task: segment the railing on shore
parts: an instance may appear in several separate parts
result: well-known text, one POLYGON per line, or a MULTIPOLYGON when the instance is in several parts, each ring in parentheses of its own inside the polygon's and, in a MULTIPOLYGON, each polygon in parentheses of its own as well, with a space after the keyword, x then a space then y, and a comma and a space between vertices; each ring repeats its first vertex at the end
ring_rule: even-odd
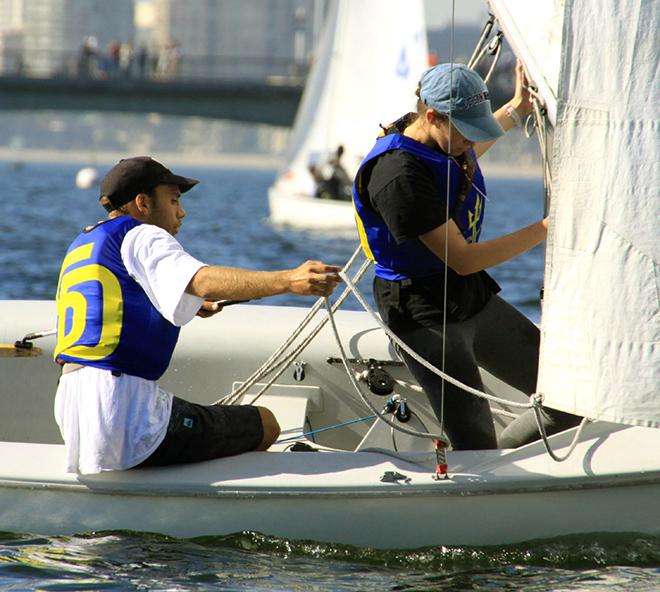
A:
POLYGON ((179 53, 176 48, 166 48, 153 54, 135 53, 122 59, 120 55, 115 58, 87 51, 64 51, 37 49, 14 49, 6 47, 0 50, 0 76, 9 77, 87 79, 126 79, 185 81, 213 81, 242 80, 265 81, 269 79, 284 79, 290 84, 303 84, 310 65, 288 57, 266 56, 229 56, 187 55, 179 53))

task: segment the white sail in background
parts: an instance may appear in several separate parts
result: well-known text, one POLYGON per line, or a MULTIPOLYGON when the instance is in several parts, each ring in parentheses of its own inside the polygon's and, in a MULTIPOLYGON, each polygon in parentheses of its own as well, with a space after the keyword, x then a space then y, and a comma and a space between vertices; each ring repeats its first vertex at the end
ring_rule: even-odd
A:
POLYGON ((379 124, 388 124, 415 106, 415 87, 422 73, 428 66, 426 28, 422 0, 337 0, 330 3, 324 31, 295 121, 287 164, 276 182, 279 188, 285 187, 295 193, 305 193, 309 183, 309 164, 323 164, 341 144, 345 150, 342 162, 350 176, 354 175, 361 160, 370 149, 379 133, 379 124))
POLYGON ((552 0, 531 4, 515 0, 489 0, 525 65, 541 90, 546 85, 557 97, 552 159, 552 188, 542 316, 541 361, 538 388, 548 406, 588 417, 642 426, 660 427, 660 278, 659 201, 660 167, 658 162, 660 86, 657 33, 659 29, 658 3, 639 0, 552 0), (562 38, 560 48, 548 41, 562 38))

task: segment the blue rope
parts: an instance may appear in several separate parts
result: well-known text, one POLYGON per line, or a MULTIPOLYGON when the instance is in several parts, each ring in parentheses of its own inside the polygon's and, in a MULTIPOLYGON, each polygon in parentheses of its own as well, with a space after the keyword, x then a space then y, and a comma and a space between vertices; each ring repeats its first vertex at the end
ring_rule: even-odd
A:
POLYGON ((291 437, 278 440, 277 443, 280 443, 298 439, 333 429, 353 424, 359 422, 374 419, 378 416, 376 415, 372 415, 365 417, 356 419, 346 422, 323 428, 321 428, 307 432, 291 437))

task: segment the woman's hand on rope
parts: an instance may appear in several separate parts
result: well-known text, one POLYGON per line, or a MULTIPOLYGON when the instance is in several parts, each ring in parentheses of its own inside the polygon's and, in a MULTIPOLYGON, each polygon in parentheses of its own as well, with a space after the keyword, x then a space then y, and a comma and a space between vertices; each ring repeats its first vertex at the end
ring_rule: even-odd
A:
POLYGON ((532 96, 529 90, 529 82, 525 74, 522 62, 518 58, 515 69, 515 89, 513 98, 509 101, 509 105, 515 109, 521 120, 531 113, 533 109, 532 96))

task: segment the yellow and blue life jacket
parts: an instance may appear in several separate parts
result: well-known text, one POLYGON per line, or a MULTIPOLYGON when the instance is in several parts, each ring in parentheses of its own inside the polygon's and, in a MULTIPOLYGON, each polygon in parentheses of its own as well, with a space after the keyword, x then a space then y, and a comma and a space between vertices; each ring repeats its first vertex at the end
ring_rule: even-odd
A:
POLYGON ((56 297, 58 318, 57 329, 57 341, 54 357, 59 363, 72 362, 141 377, 150 380, 157 380, 167 369, 178 338, 180 329, 165 319, 152 304, 143 289, 128 273, 121 258, 121 246, 127 232, 141 223, 127 215, 98 224, 91 231, 80 234, 69 247, 61 268, 56 297))
POLYGON ((471 185, 464 200, 459 200, 459 190, 463 183, 465 173, 455 160, 412 139, 399 133, 390 133, 379 138, 373 148, 360 165, 353 188, 353 197, 360 240, 365 254, 374 261, 376 275, 388 280, 400 280, 427 277, 444 273, 445 263, 436 256, 417 238, 398 243, 381 217, 363 203, 363 196, 366 191, 366 183, 362 176, 364 172, 370 170, 378 157, 393 150, 401 150, 415 155, 427 165, 433 174, 437 191, 438 207, 444 207, 449 192, 449 212, 468 242, 477 242, 480 236, 485 206, 485 186, 483 177, 478 165, 471 179, 471 185), (449 170, 450 175, 448 192, 447 175, 449 170))

